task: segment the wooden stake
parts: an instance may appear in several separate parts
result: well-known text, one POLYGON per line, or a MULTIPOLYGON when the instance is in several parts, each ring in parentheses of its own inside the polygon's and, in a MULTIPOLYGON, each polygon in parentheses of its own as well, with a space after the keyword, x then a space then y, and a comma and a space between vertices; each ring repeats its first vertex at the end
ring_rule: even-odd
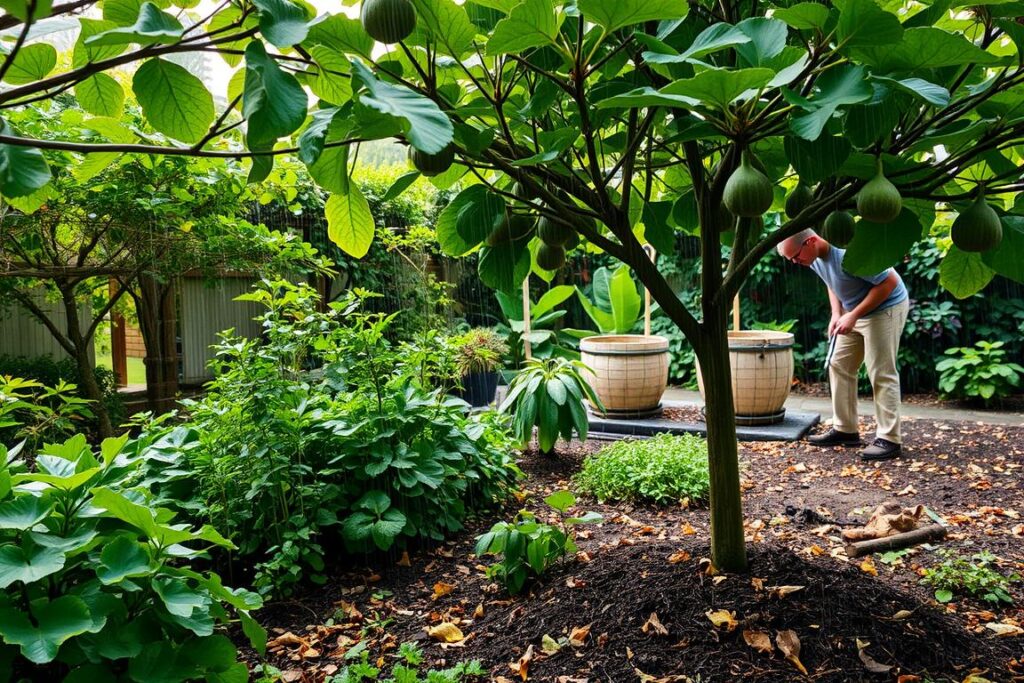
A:
POLYGON ((899 549, 921 544, 926 542, 943 540, 947 534, 947 528, 938 524, 934 524, 889 536, 846 544, 845 551, 848 557, 855 558, 874 553, 899 549))
POLYGON ((529 278, 527 275, 522 284, 522 295, 524 319, 523 318, 524 326, 523 337, 525 358, 529 361, 532 357, 532 353, 531 344, 529 339, 531 332, 531 306, 529 290, 529 278))
POLYGON ((733 325, 734 331, 740 331, 741 327, 740 308, 740 300, 738 292, 734 299, 733 314, 733 325))

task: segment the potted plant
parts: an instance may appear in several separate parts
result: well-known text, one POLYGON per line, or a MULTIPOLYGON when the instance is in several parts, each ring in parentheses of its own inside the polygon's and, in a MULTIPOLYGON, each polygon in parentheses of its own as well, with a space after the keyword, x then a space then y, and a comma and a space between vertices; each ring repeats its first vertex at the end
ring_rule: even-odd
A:
POLYGON ((559 436, 568 442, 575 432, 581 441, 586 439, 590 425, 583 400, 588 400, 599 409, 603 409, 599 398, 580 372, 586 368, 580 361, 572 361, 561 358, 527 360, 526 366, 511 382, 508 395, 499 410, 513 413, 512 424, 513 432, 523 445, 529 444, 536 426, 539 447, 542 454, 551 455, 559 436))
POLYGON ((588 376, 602 404, 601 412, 613 417, 638 417, 656 413, 660 408, 661 398, 667 386, 669 363, 669 340, 660 336, 628 334, 636 325, 641 309, 641 296, 627 266, 623 265, 613 271, 603 267, 594 272, 593 303, 581 291, 577 290, 584 309, 602 334, 582 339, 580 343, 581 359, 588 369, 588 376))
POLYGON ((498 384, 499 370, 503 359, 508 352, 508 347, 502 338, 493 330, 486 328, 474 328, 453 338, 451 342, 454 348, 456 373, 460 380, 459 396, 475 407, 487 406, 494 401, 498 384))

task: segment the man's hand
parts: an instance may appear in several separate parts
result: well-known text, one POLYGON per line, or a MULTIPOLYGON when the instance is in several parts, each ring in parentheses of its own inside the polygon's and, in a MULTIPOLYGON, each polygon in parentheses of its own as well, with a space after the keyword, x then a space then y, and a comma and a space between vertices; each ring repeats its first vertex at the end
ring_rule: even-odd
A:
POLYGON ((842 313, 837 313, 833 312, 828 327, 828 337, 831 339, 836 333, 836 328, 838 323, 842 316, 842 313))
POLYGON ((834 328, 834 333, 844 335, 850 333, 853 329, 859 318, 854 312, 849 312, 844 314, 835 321, 834 328))

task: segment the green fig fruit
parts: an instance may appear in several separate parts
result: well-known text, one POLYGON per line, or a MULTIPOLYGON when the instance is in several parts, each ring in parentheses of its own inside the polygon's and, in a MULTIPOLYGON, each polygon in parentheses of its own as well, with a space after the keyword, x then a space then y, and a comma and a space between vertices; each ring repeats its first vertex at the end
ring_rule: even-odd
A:
POLYGON ((552 246, 564 246, 571 238, 576 233, 573 229, 561 222, 552 220, 543 216, 538 221, 537 229, 539 238, 545 243, 552 246))
POLYGON ((877 174, 859 192, 857 196, 857 209, 862 218, 869 221, 879 223, 887 223, 895 219, 900 213, 902 209, 902 199, 898 190, 884 175, 880 158, 877 162, 877 174))
POLYGON ((812 203, 814 199, 814 194, 812 190, 801 181, 797 185, 785 200, 784 210, 787 217, 791 219, 795 217, 812 203))
POLYGON ((771 206, 773 199, 773 189, 770 180, 752 165, 748 154, 744 154, 740 166, 735 170, 726 183, 723 195, 723 200, 726 207, 734 216, 745 217, 757 217, 765 213, 771 206))
POLYGON ((425 176, 431 177, 436 176, 448 170, 454 162, 455 150, 454 146, 450 144, 436 154, 428 154, 410 146, 408 154, 413 167, 425 176))
POLYGON ((580 245, 580 238, 576 232, 572 232, 569 240, 563 245, 563 249, 568 252, 574 249, 580 245))
POLYGON ((523 239, 532 233, 535 221, 531 215, 506 212, 504 216, 486 238, 485 243, 489 246, 495 246, 523 239))
POLYGON ((409 37, 413 32, 416 26, 416 14, 414 6, 410 0, 363 0, 360 12, 360 18, 364 31, 377 41, 386 44, 397 43, 409 37))
POLYGON ((827 241, 835 246, 842 248, 848 245, 853 238, 855 230, 855 221, 853 217, 849 212, 836 210, 832 212, 824 221, 822 232, 822 237, 827 241))
POLYGON ((964 252, 982 252, 994 249, 1002 242, 1002 226, 1000 218, 996 212, 985 200, 983 191, 979 191, 977 198, 966 210, 960 213, 954 221, 951 230, 951 237, 954 245, 964 252))
POLYGON ((536 258, 536 262, 538 267, 544 270, 551 271, 559 269, 565 264, 566 258, 566 252, 562 247, 549 245, 543 242, 541 242, 537 251, 536 258))

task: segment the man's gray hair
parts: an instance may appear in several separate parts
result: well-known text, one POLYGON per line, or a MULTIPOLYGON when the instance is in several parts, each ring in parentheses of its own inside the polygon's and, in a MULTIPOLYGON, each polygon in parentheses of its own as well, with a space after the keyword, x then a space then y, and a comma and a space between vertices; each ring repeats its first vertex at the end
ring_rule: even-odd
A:
POLYGON ((818 236, 816 232, 812 229, 808 228, 800 232, 785 239, 777 245, 777 251, 782 255, 787 245, 796 248, 803 244, 808 238, 818 236))

